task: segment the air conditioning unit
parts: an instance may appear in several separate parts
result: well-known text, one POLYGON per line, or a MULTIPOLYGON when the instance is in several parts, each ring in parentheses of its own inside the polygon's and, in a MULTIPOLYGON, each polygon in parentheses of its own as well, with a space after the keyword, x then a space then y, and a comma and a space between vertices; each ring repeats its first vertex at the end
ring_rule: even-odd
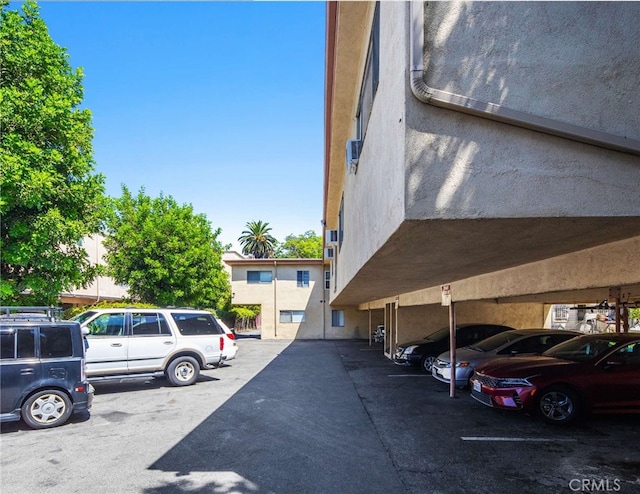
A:
POLYGON ((334 245, 338 243, 338 231, 336 230, 330 230, 328 228, 325 232, 325 241, 326 245, 334 245))
POLYGON ((355 174, 357 170, 357 166, 359 162, 362 140, 348 140, 346 147, 346 164, 348 173, 355 174))
POLYGON ((327 259, 333 259, 335 254, 334 252, 334 248, 330 247, 324 249, 324 258, 327 259))

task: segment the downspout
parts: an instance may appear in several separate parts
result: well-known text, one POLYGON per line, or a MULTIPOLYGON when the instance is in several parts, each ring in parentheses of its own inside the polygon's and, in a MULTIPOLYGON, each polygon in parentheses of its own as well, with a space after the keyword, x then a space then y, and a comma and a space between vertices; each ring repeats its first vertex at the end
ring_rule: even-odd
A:
POLYGON ((424 2, 411 1, 409 6, 410 12, 410 69, 411 89, 416 98, 422 102, 435 106, 473 115, 543 133, 634 155, 640 155, 640 141, 608 133, 602 132, 509 108, 493 103, 480 101, 469 97, 448 92, 427 86, 425 80, 426 76, 423 59, 424 47, 424 2))
POLYGON ((277 314, 278 316, 277 305, 277 275, 278 277, 277 270, 277 262, 278 261, 274 260, 274 289, 273 295, 274 299, 274 314, 273 318, 274 322, 274 338, 277 338, 277 325, 278 319, 277 314))

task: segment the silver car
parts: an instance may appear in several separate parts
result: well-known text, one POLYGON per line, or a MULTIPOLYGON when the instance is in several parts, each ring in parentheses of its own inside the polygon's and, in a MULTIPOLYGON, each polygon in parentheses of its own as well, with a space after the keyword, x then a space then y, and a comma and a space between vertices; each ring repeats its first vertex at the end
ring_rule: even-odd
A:
MULTIPOLYGON (((505 357, 517 355, 532 355, 539 354, 560 343, 583 334, 579 332, 564 330, 540 329, 521 329, 502 332, 472 345, 456 350, 456 370, 455 374, 456 386, 466 387, 475 368, 493 358, 505 357)), ((451 371, 450 352, 446 352, 439 355, 432 368, 432 377, 446 383, 450 383, 451 371)))

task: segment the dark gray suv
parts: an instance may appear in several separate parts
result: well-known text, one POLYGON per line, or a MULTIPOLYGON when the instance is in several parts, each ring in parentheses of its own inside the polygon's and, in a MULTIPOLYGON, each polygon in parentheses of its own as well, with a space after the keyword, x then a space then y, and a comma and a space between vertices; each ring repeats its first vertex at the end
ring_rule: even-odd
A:
POLYGON ((85 342, 80 325, 76 322, 55 320, 51 312, 38 312, 36 308, 2 307, 0 318, 0 422, 17 421, 21 419, 30 427, 36 429, 50 428, 64 424, 73 413, 89 411, 93 398, 93 388, 85 377, 85 342))

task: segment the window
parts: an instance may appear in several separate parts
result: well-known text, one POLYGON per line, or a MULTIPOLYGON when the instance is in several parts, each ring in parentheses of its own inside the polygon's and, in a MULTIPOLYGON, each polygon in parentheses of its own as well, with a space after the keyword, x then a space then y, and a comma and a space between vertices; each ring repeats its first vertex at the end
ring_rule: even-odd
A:
POLYGON ((177 326, 181 334, 186 336, 193 335, 214 335, 223 333, 222 328, 217 323, 212 315, 204 314, 180 313, 170 313, 177 326))
POLYGON ((50 358, 71 357, 73 354, 73 347, 71 331, 69 327, 40 327, 40 346, 41 356, 43 359, 50 358))
POLYGON ((35 357, 35 331, 34 327, 29 329, 18 329, 16 333, 17 344, 16 349, 16 358, 31 358, 35 357))
POLYGON ((330 271, 328 270, 324 272, 325 290, 330 290, 330 271))
POLYGON ((305 312, 296 310, 285 310, 280 312, 280 323, 298 323, 305 322, 305 312))
POLYGON ((297 271, 297 287, 309 287, 309 271, 297 271))
POLYGON ((341 199, 340 208, 338 214, 338 240, 339 248, 341 248, 343 240, 344 234, 344 195, 341 199))
POLYGON ((1 359, 27 358, 31 358, 35 357, 35 328, 25 329, 11 330, 1 333, 0 337, 0 341, 1 359))
POLYGON ((272 283, 272 271, 247 271, 247 283, 272 283))
POLYGON ((15 358, 15 332, 2 332, 0 335, 0 359, 11 359, 15 358))
POLYGON ((152 313, 132 313, 132 333, 134 336, 149 335, 154 336, 171 335, 171 333, 166 320, 162 314, 152 313))
POLYGON ((562 321, 566 322, 569 318, 569 307, 566 305, 554 305, 553 310, 553 320, 557 322, 562 321))
POLYGON ((376 2, 373 23, 363 81, 360 96, 359 107, 357 117, 357 136, 359 140, 364 140, 373 104, 379 81, 379 63, 380 25, 379 2, 376 2))
POLYGON ((345 327, 344 310, 332 310, 332 327, 345 327))
POLYGON ((100 315, 95 319, 87 324, 90 332, 89 336, 123 336, 125 333, 125 313, 107 313, 100 315))

